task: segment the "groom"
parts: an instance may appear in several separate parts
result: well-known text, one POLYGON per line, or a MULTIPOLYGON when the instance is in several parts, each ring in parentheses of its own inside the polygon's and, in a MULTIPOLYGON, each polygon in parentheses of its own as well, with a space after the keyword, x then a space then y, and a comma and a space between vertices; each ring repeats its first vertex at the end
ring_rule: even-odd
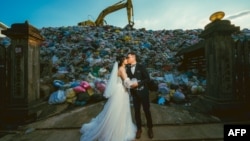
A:
POLYGON ((148 73, 145 67, 137 62, 136 54, 134 52, 130 52, 127 56, 127 61, 131 66, 127 68, 127 74, 130 79, 136 78, 138 83, 133 84, 131 87, 130 92, 133 98, 133 102, 135 114, 135 117, 137 128, 136 138, 139 139, 141 136, 142 131, 141 124, 141 116, 140 112, 141 106, 142 105, 145 115, 147 121, 148 133, 149 138, 153 138, 153 132, 152 127, 153 127, 152 123, 152 119, 150 109, 149 92, 147 86, 148 81, 149 83, 150 78, 148 73))

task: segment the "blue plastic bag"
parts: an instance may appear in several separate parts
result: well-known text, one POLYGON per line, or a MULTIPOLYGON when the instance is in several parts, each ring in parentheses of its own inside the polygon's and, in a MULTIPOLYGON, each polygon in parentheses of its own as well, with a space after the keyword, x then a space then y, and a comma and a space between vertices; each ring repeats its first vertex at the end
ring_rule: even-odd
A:
POLYGON ((53 84, 56 88, 60 88, 64 86, 62 85, 66 84, 62 81, 60 80, 55 80, 54 79, 53 84))
POLYGON ((178 102, 183 101, 185 100, 185 96, 182 92, 178 91, 176 91, 173 96, 173 99, 178 102))
POLYGON ((64 90, 59 90, 55 92, 54 92, 50 95, 48 103, 51 104, 57 104, 62 103, 66 101, 66 97, 65 92, 64 90))
POLYGON ((160 97, 158 100, 158 104, 160 105, 164 105, 166 101, 164 97, 160 97))

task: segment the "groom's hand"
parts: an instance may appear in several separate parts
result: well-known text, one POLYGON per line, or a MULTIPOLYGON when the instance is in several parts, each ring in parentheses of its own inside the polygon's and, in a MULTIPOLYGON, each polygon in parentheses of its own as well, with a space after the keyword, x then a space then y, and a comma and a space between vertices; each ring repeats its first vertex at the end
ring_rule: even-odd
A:
POLYGON ((136 83, 138 82, 134 83, 130 86, 132 89, 138 87, 138 83, 136 83))

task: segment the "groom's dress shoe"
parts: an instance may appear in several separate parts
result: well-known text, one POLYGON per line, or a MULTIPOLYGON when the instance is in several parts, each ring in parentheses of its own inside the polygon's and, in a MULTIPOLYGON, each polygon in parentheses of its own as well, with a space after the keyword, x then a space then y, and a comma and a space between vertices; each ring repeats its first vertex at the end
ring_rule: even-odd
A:
POLYGON ((136 135, 136 139, 139 139, 141 136, 142 130, 137 130, 136 135))
POLYGON ((149 138, 153 138, 153 131, 151 127, 149 130, 148 128, 148 136, 149 138))

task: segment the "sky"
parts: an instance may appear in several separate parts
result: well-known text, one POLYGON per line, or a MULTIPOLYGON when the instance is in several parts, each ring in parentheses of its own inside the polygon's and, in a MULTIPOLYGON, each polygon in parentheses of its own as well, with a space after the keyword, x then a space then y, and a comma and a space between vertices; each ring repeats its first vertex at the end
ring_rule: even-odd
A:
MULTIPOLYGON (((212 14, 218 11, 223 11, 225 14, 224 19, 230 20, 232 25, 239 26, 241 30, 245 28, 250 29, 250 0, 132 0, 134 13, 133 20, 134 18, 134 28, 141 29, 139 28, 144 28, 148 30, 170 30, 181 29, 185 30, 198 29, 204 29, 206 25, 210 23, 209 18, 212 14)), ((36 28, 49 27, 75 26, 80 22, 88 20, 95 21, 102 10, 120 1, 121 0, 0 0, 0 22, 1 22, 9 27, 15 23, 23 23, 27 21, 36 28)), ((128 23, 127 19, 126 8, 124 8, 109 14, 105 18, 107 24, 119 27, 125 27, 128 23)))

